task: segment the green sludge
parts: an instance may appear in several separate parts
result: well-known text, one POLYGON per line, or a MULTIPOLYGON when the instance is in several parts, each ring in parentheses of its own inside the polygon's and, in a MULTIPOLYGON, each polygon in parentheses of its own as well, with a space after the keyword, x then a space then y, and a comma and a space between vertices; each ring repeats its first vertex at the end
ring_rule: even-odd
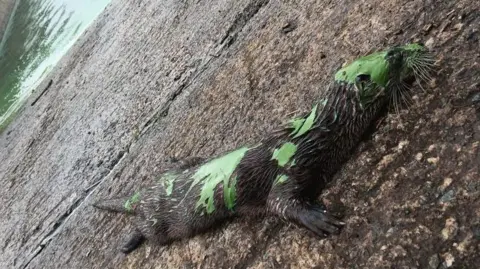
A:
POLYGON ((284 144, 279 148, 275 149, 272 158, 272 160, 277 160, 279 166, 283 167, 284 166, 290 161, 291 157, 293 157, 297 149, 296 145, 290 142, 288 142, 284 144))
POLYGON ((140 192, 137 192, 133 195, 125 202, 124 207, 128 212, 133 212, 133 206, 140 201, 140 192))
POLYGON ((388 79, 388 62, 384 59, 387 53, 386 51, 382 51, 365 56, 358 59, 353 62, 347 66, 339 70, 335 75, 335 80, 349 83, 354 84, 358 75, 370 75, 370 79, 374 82, 382 86, 386 86, 388 79))
MULTIPOLYGON (((388 78, 389 66, 388 62, 385 58, 388 52, 388 50, 384 51, 378 52, 359 58, 340 70, 335 74, 335 80, 339 82, 344 82, 354 84, 358 75, 369 75, 371 81, 379 85, 379 86, 386 87, 388 83, 388 78)), ((413 43, 403 46, 397 47, 398 49, 405 50, 411 52, 419 51, 423 51, 426 49, 424 47, 418 44, 413 43)))
POLYGON ((231 210, 234 208, 236 196, 236 191, 235 187, 236 183, 236 177, 232 178, 233 173, 248 149, 247 147, 243 147, 223 156, 213 160, 201 166, 193 176, 193 182, 187 194, 188 195, 189 191, 197 184, 202 183, 199 201, 196 204, 196 208, 204 207, 208 215, 215 211, 214 198, 214 193, 216 188, 219 183, 223 182, 224 192, 224 199, 226 207, 231 210))
POLYGON ((307 118, 303 119, 302 118, 293 120, 292 124, 295 129, 291 134, 292 136, 293 134, 293 138, 297 138, 303 135, 309 131, 313 125, 315 121, 318 105, 315 105, 312 109, 311 113, 309 114, 307 118))
POLYGON ((277 175, 275 182, 275 184, 281 184, 285 183, 288 179, 288 176, 283 174, 278 176, 277 175))
POLYGON ((178 175, 170 173, 166 173, 159 179, 165 190, 167 196, 169 196, 172 194, 173 190, 174 182, 178 175))

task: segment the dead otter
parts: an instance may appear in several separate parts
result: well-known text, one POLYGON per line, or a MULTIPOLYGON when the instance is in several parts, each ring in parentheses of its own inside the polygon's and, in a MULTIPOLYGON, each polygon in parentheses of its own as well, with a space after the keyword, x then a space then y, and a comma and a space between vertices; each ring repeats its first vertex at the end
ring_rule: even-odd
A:
POLYGON ((121 250, 126 253, 132 251, 146 239, 161 244, 167 244, 174 240, 193 236, 235 216, 272 214, 301 225, 316 234, 338 233, 343 223, 327 213, 317 200, 318 195, 346 161, 369 127, 389 104, 395 105, 407 95, 413 79, 427 80, 433 61, 423 45, 409 44, 364 56, 338 71, 333 82, 322 97, 308 113, 294 119, 256 145, 242 147, 208 161, 200 159, 191 159, 178 167, 165 173, 150 186, 129 197, 96 202, 95 207, 109 210, 132 213, 135 218, 136 230, 121 250))

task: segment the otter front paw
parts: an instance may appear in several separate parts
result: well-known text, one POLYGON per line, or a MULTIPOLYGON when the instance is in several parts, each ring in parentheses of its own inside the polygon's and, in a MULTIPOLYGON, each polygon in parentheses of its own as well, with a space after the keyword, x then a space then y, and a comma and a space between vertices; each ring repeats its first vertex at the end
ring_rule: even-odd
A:
POLYGON ((319 236, 324 237, 328 234, 339 234, 341 229, 345 224, 345 223, 341 221, 329 214, 323 209, 319 206, 315 205, 299 210, 298 214, 296 219, 298 223, 314 233, 319 236))

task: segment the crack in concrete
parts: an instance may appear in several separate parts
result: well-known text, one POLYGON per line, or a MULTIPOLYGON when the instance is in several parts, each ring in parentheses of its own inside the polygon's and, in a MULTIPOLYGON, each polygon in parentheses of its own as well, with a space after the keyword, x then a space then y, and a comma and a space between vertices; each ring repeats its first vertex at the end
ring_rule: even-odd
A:
POLYGON ((51 241, 62 229, 62 228, 68 220, 83 203, 96 189, 96 187, 92 187, 93 185, 97 186, 107 178, 110 174, 115 172, 115 168, 126 158, 127 154, 121 154, 121 156, 113 166, 109 173, 107 174, 101 179, 91 186, 86 189, 86 194, 79 197, 65 212, 55 223, 51 229, 43 238, 37 248, 33 251, 32 256, 21 268, 23 269, 27 268, 32 261, 46 248, 51 241))
POLYGON ((227 31, 223 38, 221 39, 220 44, 225 46, 228 48, 235 42, 238 35, 243 29, 248 22, 259 12, 261 8, 268 4, 269 0, 256 0, 250 2, 244 9, 244 10, 235 17, 234 21, 227 31))
MULTIPOLYGON (((249 21, 260 11, 260 9, 268 4, 270 0, 253 0, 239 13, 238 13, 234 20, 217 46, 218 48, 215 54, 207 58, 206 62, 199 67, 197 72, 193 72, 190 76, 186 78, 184 83, 183 83, 167 98, 167 102, 148 119, 141 129, 141 135, 146 131, 151 124, 156 122, 161 118, 168 116, 168 112, 171 105, 182 92, 191 85, 192 82, 204 72, 213 60, 221 56, 227 47, 228 48, 235 42, 238 35, 249 21)), ((182 76, 187 70, 178 75, 182 76)))

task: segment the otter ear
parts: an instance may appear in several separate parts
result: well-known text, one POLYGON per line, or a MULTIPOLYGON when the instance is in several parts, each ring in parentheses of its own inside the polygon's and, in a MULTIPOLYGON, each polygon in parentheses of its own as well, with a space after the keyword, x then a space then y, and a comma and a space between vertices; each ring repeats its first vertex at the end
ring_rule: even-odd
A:
POLYGON ((363 91, 365 86, 366 85, 371 82, 371 80, 370 75, 366 74, 360 74, 356 76, 355 81, 355 87, 356 87, 358 91, 363 91))
POLYGON ((394 48, 389 49, 386 54, 384 59, 391 65, 393 65, 399 67, 402 65, 403 57, 404 57, 403 52, 404 51, 402 48, 398 47, 394 47, 394 48))

